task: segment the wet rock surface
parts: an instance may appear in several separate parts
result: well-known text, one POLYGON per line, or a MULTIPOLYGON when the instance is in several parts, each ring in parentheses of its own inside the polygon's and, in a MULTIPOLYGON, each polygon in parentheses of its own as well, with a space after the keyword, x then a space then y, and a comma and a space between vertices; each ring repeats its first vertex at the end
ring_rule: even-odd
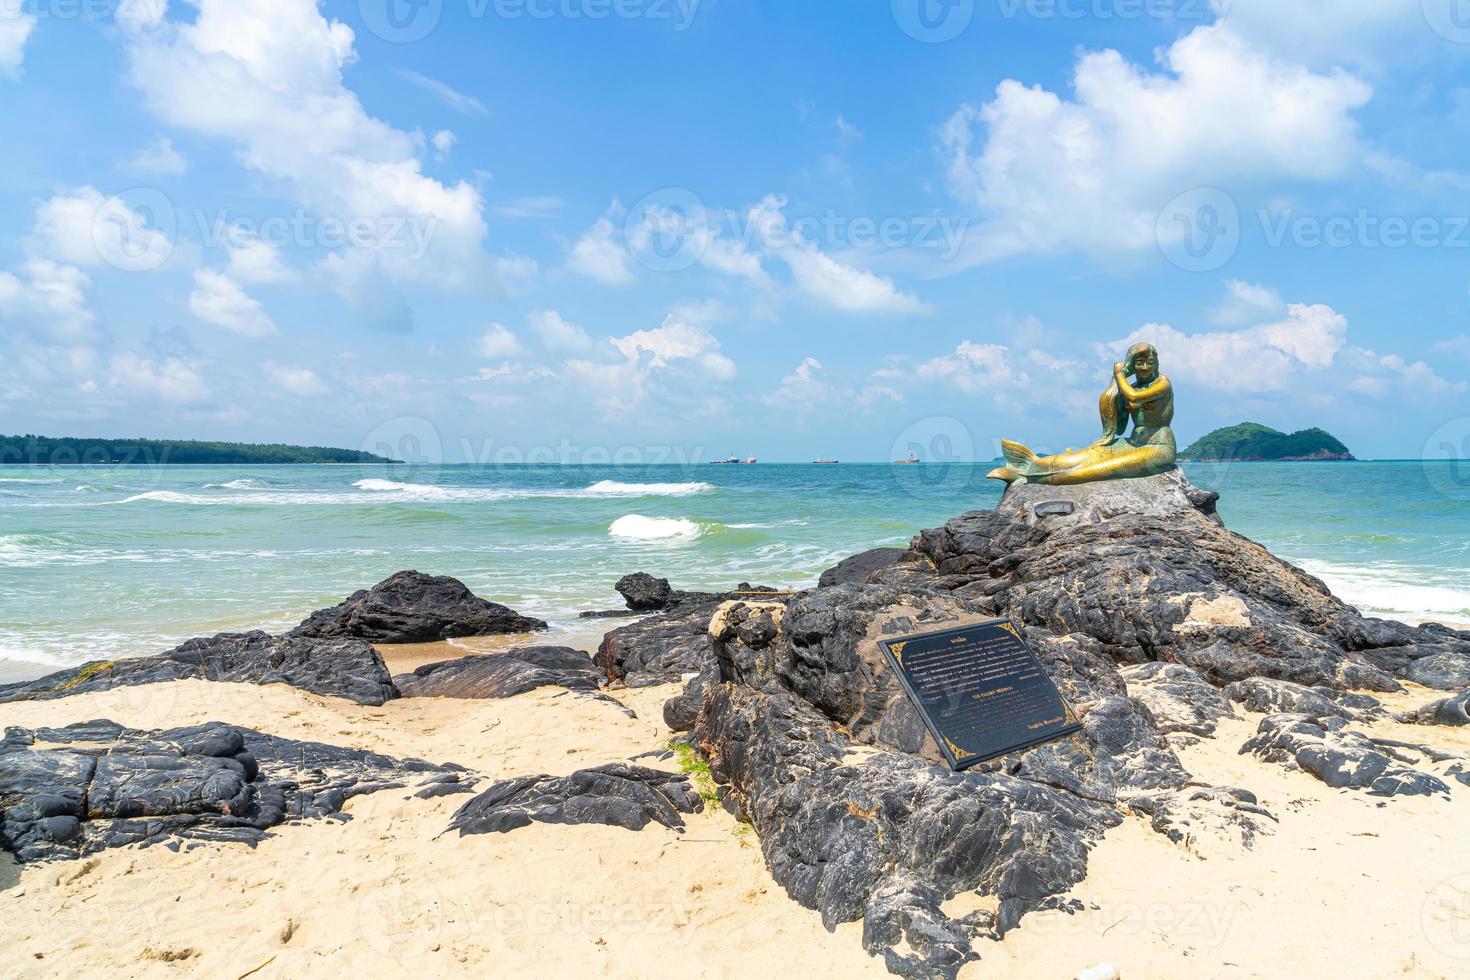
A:
POLYGON ((703 811, 703 802, 691 786, 687 776, 624 763, 615 763, 577 771, 565 777, 532 775, 496 783, 465 804, 455 815, 448 828, 464 835, 506 832, 536 822, 567 824, 604 824, 637 831, 653 821, 676 830, 684 829, 683 815, 703 811))
POLYGON ((1433 759, 1437 753, 1400 742, 1374 739, 1362 733, 1347 730, 1342 718, 1317 718, 1296 714, 1272 714, 1261 720, 1257 734, 1242 746, 1241 753, 1250 752, 1263 761, 1294 767, 1315 776, 1331 787, 1363 790, 1372 795, 1385 796, 1448 793, 1450 787, 1437 777, 1404 764, 1404 750, 1418 751, 1433 759))
POLYGON ((461 581, 447 576, 433 576, 415 571, 401 571, 369 589, 360 590, 336 606, 317 611, 286 635, 306 637, 355 637, 375 643, 400 643, 429 642, 451 638, 527 632, 547 629, 545 621, 521 615, 507 607, 475 596, 461 581))
POLYGON ((282 683, 318 694, 345 698, 360 704, 377 706, 397 696, 384 660, 368 643, 355 639, 320 639, 288 636, 279 638, 259 631, 244 633, 224 633, 208 638, 195 638, 159 656, 89 663, 24 683, 0 686, 0 701, 44 700, 129 686, 185 679, 261 684, 282 683))
POLYGON ((218 723, 154 732, 131 730, 105 720, 52 729, 9 728, 0 742, 0 846, 22 862, 77 858, 112 847, 193 841, 256 844, 270 828, 284 822, 327 817, 347 819, 341 808, 350 797, 457 775, 464 770, 329 745, 278 738, 252 730, 218 723))
POLYGON ((901 548, 876 548, 847 558, 823 572, 819 578, 818 587, 826 587, 842 584, 858 584, 866 582, 869 575, 882 569, 890 567, 903 560, 907 550, 901 548))
POLYGON ((599 688, 600 675, 590 657, 584 652, 565 647, 551 646, 534 646, 499 653, 465 657, 421 666, 410 673, 396 675, 392 680, 402 697, 442 697, 468 699, 490 699, 511 697, 543 686, 556 686, 579 691, 595 691, 599 688))
POLYGON ((698 673, 711 657, 708 629, 709 620, 720 603, 709 602, 658 614, 612 631, 605 635, 593 660, 609 681, 620 681, 631 687, 642 687, 679 681, 686 674, 698 673))

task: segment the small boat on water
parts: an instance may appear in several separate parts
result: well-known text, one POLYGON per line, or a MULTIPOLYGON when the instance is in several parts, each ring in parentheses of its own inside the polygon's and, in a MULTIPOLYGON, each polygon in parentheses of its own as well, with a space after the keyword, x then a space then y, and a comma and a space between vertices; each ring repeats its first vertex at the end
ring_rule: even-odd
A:
POLYGON ((710 461, 710 465, 752 465, 758 462, 757 458, 753 456, 743 459, 736 456, 731 456, 725 459, 710 461))
POLYGON ((833 465, 838 463, 839 461, 835 459, 819 459, 814 460, 814 464, 821 465, 833 465))
POLYGON ((917 455, 911 455, 909 458, 900 460, 894 460, 893 464, 919 464, 921 461, 917 455))

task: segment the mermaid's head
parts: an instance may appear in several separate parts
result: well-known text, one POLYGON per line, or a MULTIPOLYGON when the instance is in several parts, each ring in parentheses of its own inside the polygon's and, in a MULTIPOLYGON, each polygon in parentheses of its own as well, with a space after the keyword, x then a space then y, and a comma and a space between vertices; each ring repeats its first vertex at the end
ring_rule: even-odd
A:
POLYGON ((1153 345, 1146 343, 1139 343, 1134 345, 1128 350, 1125 360, 1127 372, 1133 374, 1139 381, 1148 381, 1157 376, 1159 368, 1159 361, 1157 351, 1153 345))

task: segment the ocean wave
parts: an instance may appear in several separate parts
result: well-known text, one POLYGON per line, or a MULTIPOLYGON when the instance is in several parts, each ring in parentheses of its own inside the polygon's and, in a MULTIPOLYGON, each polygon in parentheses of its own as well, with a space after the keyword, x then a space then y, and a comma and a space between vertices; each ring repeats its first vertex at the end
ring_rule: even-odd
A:
POLYGON ((708 492, 715 488, 706 482, 666 483, 626 483, 610 480, 601 480, 586 488, 583 492, 590 495, 603 496, 685 496, 708 492))
POLYGON ((1460 623, 1470 622, 1470 590, 1459 584, 1465 581, 1465 575, 1448 573, 1438 575, 1432 570, 1387 562, 1364 566, 1347 565, 1312 559, 1289 559, 1301 568, 1324 581, 1336 596, 1367 614, 1407 621, 1444 620, 1460 623))
POLYGON ((705 528, 696 522, 682 518, 657 518, 634 514, 617 518, 609 527, 609 534, 614 537, 636 540, 663 541, 691 541, 701 536, 705 528))
POLYGON ((205 484, 203 489, 245 490, 262 488, 264 484, 257 480, 249 478, 239 478, 228 482, 205 484))

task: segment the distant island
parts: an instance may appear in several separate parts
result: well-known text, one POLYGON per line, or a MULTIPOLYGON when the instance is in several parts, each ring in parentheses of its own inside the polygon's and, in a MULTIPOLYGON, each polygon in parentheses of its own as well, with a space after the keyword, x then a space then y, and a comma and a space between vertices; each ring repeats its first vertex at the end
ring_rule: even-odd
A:
POLYGON ((1341 441, 1322 429, 1314 427, 1287 434, 1258 423, 1245 423, 1218 429, 1201 438, 1180 452, 1178 458, 1188 460, 1295 461, 1326 461, 1351 460, 1355 458, 1341 441))
POLYGON ((136 464, 163 465, 214 464, 390 463, 398 461, 361 451, 324 447, 183 440, 47 437, 28 435, 0 436, 0 465, 73 464, 136 464))

